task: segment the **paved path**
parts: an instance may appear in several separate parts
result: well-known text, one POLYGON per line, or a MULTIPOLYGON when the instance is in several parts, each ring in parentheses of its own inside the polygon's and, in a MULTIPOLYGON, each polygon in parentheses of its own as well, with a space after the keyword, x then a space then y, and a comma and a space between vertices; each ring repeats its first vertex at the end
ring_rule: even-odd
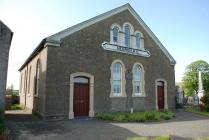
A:
POLYGON ((120 123, 114 122, 104 121, 93 119, 77 119, 69 121, 68 120, 62 121, 43 121, 38 119, 31 116, 26 113, 22 115, 21 114, 11 115, 11 111, 6 117, 6 122, 9 127, 12 131, 12 136, 13 134, 15 140, 126 140, 127 137, 134 136, 151 136, 168 135, 172 135, 176 139, 189 139, 198 137, 203 136, 209 136, 209 117, 202 116, 191 113, 185 112, 179 109, 176 113, 176 117, 170 120, 166 121, 157 122, 141 123, 120 123))

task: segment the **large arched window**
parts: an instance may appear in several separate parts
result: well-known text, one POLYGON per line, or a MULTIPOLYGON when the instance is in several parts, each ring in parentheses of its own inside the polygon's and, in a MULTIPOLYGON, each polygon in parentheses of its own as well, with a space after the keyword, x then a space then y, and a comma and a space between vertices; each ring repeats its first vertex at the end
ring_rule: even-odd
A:
POLYGON ((126 97, 125 88, 125 67, 122 61, 120 60, 116 60, 112 62, 111 69, 111 92, 110 97, 126 97))
POLYGON ((39 92, 39 88, 40 76, 40 62, 38 59, 36 66, 36 70, 35 83, 35 96, 38 96, 39 92))
POLYGON ((113 88, 111 89, 114 91, 112 91, 114 95, 121 95, 122 91, 121 89, 122 87, 122 66, 119 62, 115 62, 117 63, 113 64, 112 73, 113 74, 112 83, 113 88))
POLYGON ((145 96, 144 87, 144 71, 143 66, 139 63, 135 63, 133 67, 132 74, 133 72, 133 82, 132 80, 133 88, 133 96, 145 96))
POLYGON ((139 49, 141 48, 140 42, 141 36, 140 32, 139 34, 138 32, 136 35, 136 48, 139 49))
POLYGON ((134 82, 134 92, 137 96, 138 95, 141 93, 141 75, 142 73, 140 65, 136 65, 134 68, 133 78, 134 82))
POLYGON ((116 25, 112 30, 113 34, 112 32, 113 36, 112 35, 113 38, 112 39, 114 43, 118 43, 119 39, 119 29, 116 25))
POLYGON ((129 25, 125 25, 124 29, 125 31, 125 45, 126 47, 130 47, 130 26, 129 25))

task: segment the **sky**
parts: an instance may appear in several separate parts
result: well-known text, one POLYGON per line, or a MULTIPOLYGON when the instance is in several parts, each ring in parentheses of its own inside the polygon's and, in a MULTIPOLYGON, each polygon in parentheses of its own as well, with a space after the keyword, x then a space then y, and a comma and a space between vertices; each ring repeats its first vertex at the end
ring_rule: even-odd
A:
POLYGON ((58 0, 0 0, 0 18, 14 33, 10 50, 8 70, 7 86, 14 85, 15 89, 19 89, 19 74, 18 70, 27 58, 42 40, 44 38, 79 23, 120 6, 129 3, 135 10, 154 33, 174 58, 177 62, 175 69, 175 76, 176 82, 180 82, 185 71, 186 66, 192 62, 198 60, 204 60, 209 62, 209 0, 131 0, 58 0))

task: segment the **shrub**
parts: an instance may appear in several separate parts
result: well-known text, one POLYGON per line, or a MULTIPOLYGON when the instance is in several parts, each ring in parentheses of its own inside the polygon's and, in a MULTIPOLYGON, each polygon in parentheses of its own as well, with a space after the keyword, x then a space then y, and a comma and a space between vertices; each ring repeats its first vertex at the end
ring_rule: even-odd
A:
POLYGON ((152 111, 154 112, 146 111, 145 114, 145 118, 148 120, 156 120, 157 116, 156 118, 156 112, 152 111))
POLYGON ((22 105, 18 104, 14 104, 10 106, 10 110, 23 110, 24 108, 22 105))
POLYGON ((124 113, 119 112, 115 114, 113 118, 113 120, 118 121, 124 121, 127 116, 128 115, 124 115, 126 114, 124 113))
POLYGON ((155 111, 149 110, 151 111, 140 112, 136 112, 132 113, 124 112, 108 113, 98 113, 96 114, 96 118, 106 120, 122 121, 131 122, 143 122, 153 120, 151 121, 158 120, 165 120, 170 119, 176 115, 173 112, 169 111, 155 111))
POLYGON ((205 108, 204 104, 200 104, 199 107, 199 108, 201 111, 205 110, 205 108))
POLYGON ((201 101, 204 105, 206 111, 209 111, 209 93, 207 94, 206 94, 200 99, 201 101))

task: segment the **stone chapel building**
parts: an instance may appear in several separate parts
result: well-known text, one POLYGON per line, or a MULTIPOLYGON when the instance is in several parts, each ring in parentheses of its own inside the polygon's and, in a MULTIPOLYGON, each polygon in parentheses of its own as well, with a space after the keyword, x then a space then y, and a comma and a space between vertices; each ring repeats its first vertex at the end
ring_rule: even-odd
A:
POLYGON ((95 113, 102 112, 129 111, 133 108, 133 111, 138 111, 152 109, 167 109, 175 107, 175 76, 174 72, 175 60, 136 12, 128 3, 122 6, 102 14, 50 36, 43 39, 19 70, 20 72, 20 91, 21 103, 28 108, 32 109, 34 113, 39 115, 44 118, 67 118, 72 119, 78 116, 85 116, 94 117, 95 113))

